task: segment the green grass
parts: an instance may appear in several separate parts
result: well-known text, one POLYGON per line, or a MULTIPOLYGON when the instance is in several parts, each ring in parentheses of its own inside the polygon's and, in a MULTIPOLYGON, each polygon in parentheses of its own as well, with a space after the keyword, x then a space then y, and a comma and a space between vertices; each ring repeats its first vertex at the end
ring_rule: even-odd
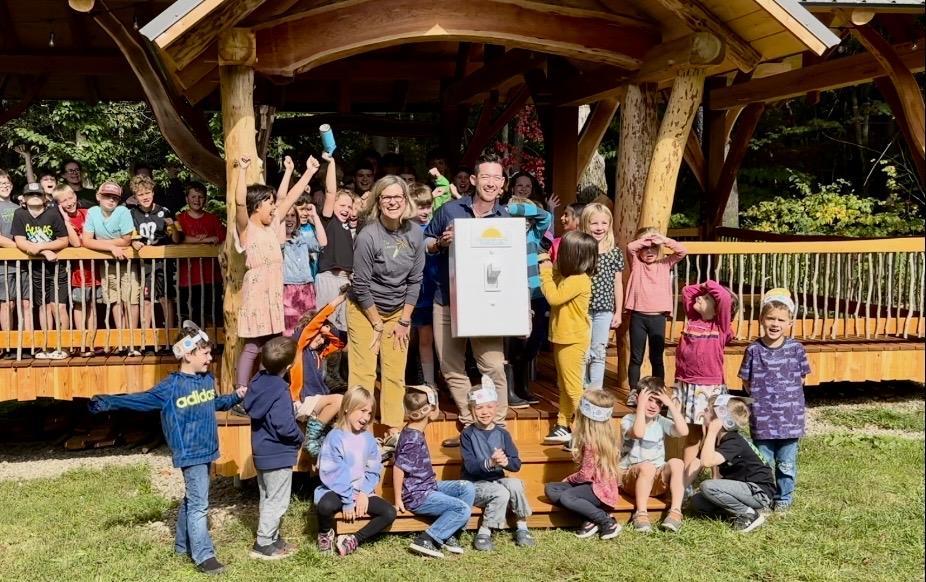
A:
POLYGON ((922 433, 926 428, 926 416, 922 407, 915 411, 898 411, 872 406, 852 409, 844 409, 834 408, 822 410, 821 415, 826 422, 839 426, 853 429, 871 426, 883 429, 890 429, 917 432, 922 433))
MULTIPOLYGON (((471 553, 439 563, 412 556, 406 552, 407 537, 390 535, 345 559, 321 558, 313 549, 314 536, 307 502, 294 502, 284 523, 286 537, 302 546, 300 553, 288 560, 274 563, 256 562, 247 557, 256 521, 256 504, 225 509, 234 515, 214 536, 220 559, 229 564, 228 580, 465 580, 611 580, 615 579, 778 580, 922 580, 924 564, 924 441, 892 438, 840 439, 817 437, 805 439, 801 450, 799 487, 794 509, 786 516, 773 516, 766 526, 749 535, 737 534, 720 522, 688 518, 680 535, 658 534, 642 536, 628 530, 612 542, 577 540, 569 531, 538 531, 536 549, 517 550, 505 535, 497 539, 498 551, 492 555, 471 553)), ((63 579, 173 580, 198 577, 189 562, 173 555, 171 538, 149 526, 148 522, 165 521, 172 527, 170 504, 151 489, 147 467, 131 467, 72 472, 53 480, 0 483, 0 571, 3 579, 28 580, 63 579)))

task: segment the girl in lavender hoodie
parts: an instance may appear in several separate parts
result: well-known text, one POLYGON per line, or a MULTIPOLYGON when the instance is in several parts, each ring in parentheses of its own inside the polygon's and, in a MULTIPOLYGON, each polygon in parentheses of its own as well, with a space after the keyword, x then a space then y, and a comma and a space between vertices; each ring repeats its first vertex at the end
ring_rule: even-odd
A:
POLYGON ((369 540, 390 526, 396 517, 396 511, 392 504, 373 494, 382 473, 381 453, 371 431, 374 402, 372 393, 363 387, 354 386, 344 395, 334 428, 328 434, 319 452, 319 476, 323 484, 316 489, 314 500, 319 522, 318 546, 320 552, 331 553, 336 549, 339 555, 344 556, 354 552, 359 545, 369 540), (340 512, 344 520, 351 522, 358 518, 370 517, 369 522, 354 534, 338 536, 335 542, 333 528, 333 517, 340 512))

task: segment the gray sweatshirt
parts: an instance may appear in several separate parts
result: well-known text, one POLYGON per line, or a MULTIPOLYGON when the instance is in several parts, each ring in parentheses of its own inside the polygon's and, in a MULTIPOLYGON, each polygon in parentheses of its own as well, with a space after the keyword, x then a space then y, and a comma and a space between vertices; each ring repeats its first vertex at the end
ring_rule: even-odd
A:
POLYGON ((363 310, 375 305, 380 314, 387 315, 396 312, 406 304, 415 305, 419 295, 426 253, 421 226, 408 220, 396 231, 388 231, 379 220, 366 224, 357 236, 354 248, 354 263, 352 297, 363 310))

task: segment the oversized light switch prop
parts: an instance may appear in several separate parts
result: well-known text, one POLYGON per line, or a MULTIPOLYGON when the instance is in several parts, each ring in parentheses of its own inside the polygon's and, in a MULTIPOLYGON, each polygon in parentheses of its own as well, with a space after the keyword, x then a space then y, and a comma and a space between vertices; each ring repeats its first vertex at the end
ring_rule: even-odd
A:
POLYGON ((526 223, 524 218, 481 218, 477 219, 456 219, 453 224, 454 236, 450 251, 450 297, 452 316, 452 333, 454 337, 527 336, 530 331, 530 299, 527 275, 526 223))

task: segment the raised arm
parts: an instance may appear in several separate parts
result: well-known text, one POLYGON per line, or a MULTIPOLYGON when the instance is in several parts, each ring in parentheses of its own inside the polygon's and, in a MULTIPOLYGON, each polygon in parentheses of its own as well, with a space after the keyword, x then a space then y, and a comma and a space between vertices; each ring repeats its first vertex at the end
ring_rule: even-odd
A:
POLYGON ((320 165, 317 159, 310 155, 306 163, 306 170, 298 181, 288 192, 283 200, 279 202, 276 210, 274 214, 276 221, 282 223, 286 215, 289 210, 306 190, 312 178, 317 172, 320 165))
POLYGON ((542 264, 540 269, 541 289, 548 303, 552 306, 558 306, 567 303, 582 293, 584 288, 580 277, 569 277, 563 279, 558 286, 553 278, 553 271, 548 261, 546 264, 542 264))
POLYGON ((294 170, 294 164, 292 158, 289 156, 285 156, 283 164, 284 166, 284 172, 277 190, 275 200, 278 202, 283 199, 285 194, 288 190, 291 182, 291 178, 294 170))
POLYGON ((663 245, 669 248, 673 253, 663 259, 671 265, 680 262, 688 253, 687 249, 681 244, 673 239, 666 237, 660 237, 663 245))
POLYGON ((308 206, 310 215, 309 218, 314 227, 316 239, 317 239, 319 247, 325 248, 328 244, 327 233, 324 224, 323 224, 314 203, 308 206))
POLYGON ((27 146, 20 145, 15 147, 15 151, 23 157, 24 161, 24 166, 26 177, 28 183, 33 183, 37 182, 36 176, 34 170, 31 153, 27 146))
POLYGON ((243 156, 237 161, 238 169, 238 175, 235 196, 235 221, 238 235, 242 245, 244 242, 244 236, 246 232, 249 220, 246 202, 247 194, 246 173, 251 163, 250 157, 243 156))
POLYGON ((334 207, 337 196, 337 181, 336 166, 334 158, 330 153, 324 152, 322 155, 322 159, 328 162, 326 170, 325 189, 325 199, 322 211, 322 216, 327 219, 333 216, 334 207))

